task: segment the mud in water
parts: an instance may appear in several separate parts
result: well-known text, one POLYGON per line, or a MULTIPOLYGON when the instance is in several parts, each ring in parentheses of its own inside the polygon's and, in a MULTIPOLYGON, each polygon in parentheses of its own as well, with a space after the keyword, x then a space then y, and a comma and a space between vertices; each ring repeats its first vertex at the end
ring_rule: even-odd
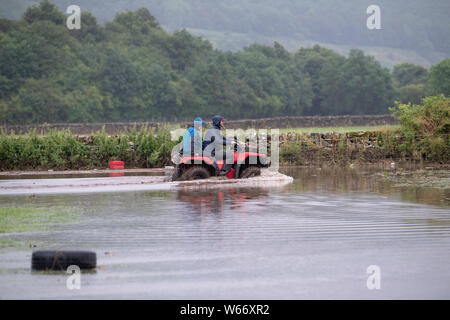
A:
POLYGON ((165 190, 181 188, 202 189, 221 188, 230 186, 239 187, 251 186, 272 187, 282 186, 292 182, 294 179, 278 172, 274 172, 268 169, 263 169, 260 176, 246 179, 229 179, 225 177, 214 177, 207 179, 188 181, 180 181, 172 182, 170 176, 124 176, 92 178, 63 178, 41 179, 6 179, 0 180, 0 194, 14 194, 75 193, 98 192, 117 192, 155 190, 165 190))
POLYGON ((245 187, 251 187, 272 188, 281 187, 293 182, 293 178, 284 174, 268 169, 262 169, 260 176, 243 179, 229 179, 225 177, 214 177, 207 179, 187 181, 181 181, 174 183, 174 187, 178 189, 180 188, 185 189, 208 189, 230 187, 236 187, 240 188, 245 187))

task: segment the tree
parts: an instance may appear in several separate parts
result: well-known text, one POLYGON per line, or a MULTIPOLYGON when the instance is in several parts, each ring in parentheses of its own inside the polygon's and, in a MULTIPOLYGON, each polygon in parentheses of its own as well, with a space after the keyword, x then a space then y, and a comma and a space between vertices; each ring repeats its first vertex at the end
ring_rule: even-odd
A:
MULTIPOLYGON (((302 48, 297 51, 294 56, 295 63, 298 68, 308 75, 313 95, 312 98, 312 102, 310 107, 304 110, 304 114, 311 115, 326 114, 330 111, 325 111, 330 108, 323 104, 324 97, 325 99, 323 88, 325 77, 334 77, 338 74, 332 74, 333 72, 337 72, 340 67, 345 61, 345 57, 339 55, 333 51, 319 46, 320 45, 316 45, 312 48, 302 48)), ((337 82, 336 85, 340 85, 337 82)))
POLYGON ((24 12, 23 17, 24 20, 29 23, 32 23, 36 21, 50 21, 57 25, 62 25, 66 19, 65 15, 56 8, 56 6, 47 0, 45 0, 37 4, 30 7, 24 12))
POLYGON ((64 104, 66 107, 66 113, 67 117, 61 121, 74 122, 94 122, 99 120, 97 119, 107 118, 107 113, 105 116, 104 103, 104 98, 96 86, 84 86, 79 89, 74 90, 67 93, 64 98, 64 104))
POLYGON ((170 83, 170 79, 169 75, 163 67, 157 64, 152 64, 148 70, 140 70, 139 79, 143 86, 142 94, 148 99, 144 99, 145 103, 150 104, 151 100, 151 106, 146 113, 146 119, 163 119, 168 120, 172 117, 177 114, 176 92, 174 87, 170 83))
POLYGON ((431 67, 428 78, 427 85, 427 91, 429 95, 434 95, 443 94, 449 97, 450 93, 450 58, 448 58, 443 60, 437 64, 431 67))
MULTIPOLYGON (((57 20, 63 15, 45 1, 27 10, 26 20, 16 21, 0 20, 0 122, 21 123, 74 121, 108 121, 183 120, 198 116, 209 117, 214 114, 222 114, 229 118, 253 118, 277 116, 384 113, 394 100, 392 81, 393 76, 373 58, 366 56, 360 51, 352 51, 347 58, 317 45, 312 48, 303 48, 292 54, 276 41, 272 46, 255 44, 236 52, 223 52, 213 48, 210 43, 183 30, 168 34, 146 8, 118 13, 113 21, 104 26, 97 24, 95 17, 88 12, 82 12, 82 30, 69 30, 57 20)), ((416 101, 422 97, 423 85, 410 84, 396 89, 402 101, 416 101)), ((403 83, 415 82, 415 70, 424 71, 415 65, 399 65, 395 73, 403 83)), ((448 75, 435 81, 441 86, 448 75)), ((440 74, 435 67, 433 75, 440 74)))
POLYGON ((9 122, 22 124, 29 123, 41 123, 64 122, 67 118, 67 109, 64 103, 64 97, 62 89, 47 79, 38 79, 38 80, 30 78, 24 84, 18 91, 17 95, 12 97, 10 107, 11 117, 9 122))
POLYGON ((80 41, 91 42, 99 42, 103 40, 105 36, 104 30, 98 25, 96 17, 89 12, 85 11, 81 13, 82 28, 70 30, 70 33, 80 41))
POLYGON ((401 103, 407 103, 420 104, 422 100, 425 96, 425 85, 423 84, 410 84, 397 89, 398 93, 398 98, 401 103))
POLYGON ((99 75, 102 90, 110 93, 120 101, 126 101, 131 96, 136 95, 139 91, 142 84, 138 81, 137 67, 133 65, 131 61, 126 56, 122 55, 110 47, 106 52, 106 57, 100 68, 99 75))
POLYGON ((233 84, 236 80, 233 74, 231 67, 223 54, 219 53, 209 58, 206 62, 199 63, 189 72, 188 77, 195 89, 196 93, 207 105, 210 115, 213 113, 219 113, 227 117, 232 118, 235 114, 236 110, 240 105, 238 97, 233 89, 234 88, 233 84))
POLYGON ((348 59, 337 69, 327 65, 322 74, 324 78, 323 87, 325 110, 331 114, 370 114, 385 113, 394 101, 394 91, 389 71, 381 66, 373 57, 365 56, 361 50, 351 50, 348 59))
POLYGON ((172 67, 176 70, 185 71, 192 67, 201 60, 205 58, 214 51, 210 42, 197 37, 195 37, 183 29, 183 30, 174 32, 173 36, 168 42, 168 49, 171 60, 172 67))
POLYGON ((403 63, 394 66, 392 74, 395 81, 396 87, 401 87, 412 84, 416 84, 425 83, 427 75, 427 70, 421 66, 408 63, 403 63))
POLYGON ((4 76, 0 74, 0 99, 6 97, 12 90, 14 88, 13 83, 11 80, 4 76))
POLYGON ((151 29, 155 28, 159 29, 161 28, 159 23, 154 16, 151 15, 147 8, 141 8, 134 12, 129 10, 122 12, 117 13, 113 21, 115 24, 120 26, 124 28, 129 32, 133 33, 137 33, 148 34, 151 29))

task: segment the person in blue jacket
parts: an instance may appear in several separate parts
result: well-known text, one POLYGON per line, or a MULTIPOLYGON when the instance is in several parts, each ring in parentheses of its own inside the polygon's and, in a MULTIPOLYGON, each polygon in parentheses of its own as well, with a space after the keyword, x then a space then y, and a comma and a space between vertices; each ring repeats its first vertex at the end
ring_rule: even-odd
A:
POLYGON ((202 139, 200 134, 202 130, 202 128, 206 126, 204 121, 198 116, 194 121, 194 125, 188 128, 188 129, 183 137, 182 148, 182 154, 187 156, 196 155, 201 156, 202 150, 202 139))

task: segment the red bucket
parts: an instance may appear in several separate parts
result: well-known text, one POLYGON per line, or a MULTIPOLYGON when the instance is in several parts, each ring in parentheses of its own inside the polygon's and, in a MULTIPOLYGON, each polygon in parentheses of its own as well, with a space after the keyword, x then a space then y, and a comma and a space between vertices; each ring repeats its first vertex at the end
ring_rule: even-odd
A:
POLYGON ((110 169, 124 169, 124 162, 122 161, 110 161, 109 163, 110 169))
POLYGON ((234 172, 234 168, 232 168, 226 175, 226 177, 230 179, 233 178, 234 172))

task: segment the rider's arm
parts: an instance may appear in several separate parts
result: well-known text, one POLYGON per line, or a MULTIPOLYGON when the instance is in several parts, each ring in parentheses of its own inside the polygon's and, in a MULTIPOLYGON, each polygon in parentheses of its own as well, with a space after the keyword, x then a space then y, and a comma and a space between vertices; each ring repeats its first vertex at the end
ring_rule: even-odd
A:
POLYGON ((233 144, 237 143, 236 140, 232 139, 229 139, 224 136, 219 132, 220 137, 219 138, 219 142, 221 138, 223 140, 223 144, 224 146, 229 144, 233 144))

